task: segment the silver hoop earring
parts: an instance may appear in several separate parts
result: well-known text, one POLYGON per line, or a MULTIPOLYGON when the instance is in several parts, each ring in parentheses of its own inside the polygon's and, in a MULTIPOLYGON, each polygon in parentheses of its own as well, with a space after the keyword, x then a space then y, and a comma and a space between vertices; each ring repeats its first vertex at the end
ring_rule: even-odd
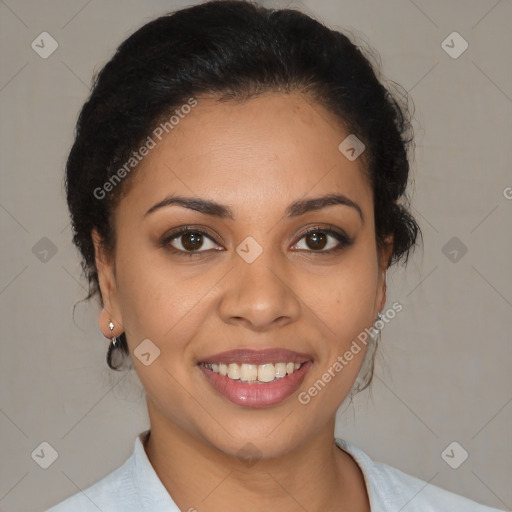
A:
MULTIPOLYGON (((115 336, 111 338, 111 341, 114 348, 116 348, 116 345, 117 339, 115 336)), ((114 323, 111 321, 109 324, 110 331, 112 332, 114 328, 114 323)))

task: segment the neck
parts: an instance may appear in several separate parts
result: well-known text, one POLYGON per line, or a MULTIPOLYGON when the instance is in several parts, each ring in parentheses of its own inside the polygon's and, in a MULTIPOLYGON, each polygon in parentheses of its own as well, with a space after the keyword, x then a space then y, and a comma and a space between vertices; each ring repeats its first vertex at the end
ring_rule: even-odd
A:
MULTIPOLYGON (((324 429, 292 451, 278 457, 259 459, 256 452, 256 457, 238 457, 227 455, 199 435, 194 435, 174 425, 159 420, 151 422, 151 432, 145 448, 148 457, 162 483, 180 509, 190 511, 206 509, 210 512, 236 512, 250 508, 263 509, 276 509, 284 512, 302 510, 349 510, 353 512, 368 512, 370 507, 364 479, 360 469, 351 456, 339 448, 334 441, 334 417, 324 429)), ((245 453, 250 454, 251 450, 248 446, 245 453)))

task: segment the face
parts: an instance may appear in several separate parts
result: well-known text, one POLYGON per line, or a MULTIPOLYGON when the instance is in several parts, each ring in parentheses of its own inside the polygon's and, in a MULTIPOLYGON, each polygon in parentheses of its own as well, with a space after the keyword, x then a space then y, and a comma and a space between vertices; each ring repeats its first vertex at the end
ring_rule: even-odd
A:
POLYGON ((356 379, 366 351, 365 346, 339 369, 337 365, 359 334, 372 325, 385 303, 385 270, 389 253, 379 254, 376 248, 372 190, 364 173, 362 157, 350 162, 337 147, 349 135, 330 113, 303 95, 270 93, 244 103, 220 103, 211 98, 198 98, 198 105, 156 145, 142 161, 115 213, 116 246, 114 255, 103 254, 94 233, 100 285, 105 305, 99 324, 106 337, 125 332, 133 363, 146 393, 151 423, 214 446, 233 456, 248 440, 265 456, 285 454, 329 426, 356 379), (329 195, 339 195, 338 201, 323 205, 307 201, 329 195), (142 347, 151 354, 147 365, 136 355, 142 347), (188 205, 168 200, 179 196, 196 202, 188 205), (201 200, 222 206, 198 209, 201 200), (107 324, 113 318, 117 330, 111 334, 107 324), (307 393, 320 378, 324 384, 307 393))

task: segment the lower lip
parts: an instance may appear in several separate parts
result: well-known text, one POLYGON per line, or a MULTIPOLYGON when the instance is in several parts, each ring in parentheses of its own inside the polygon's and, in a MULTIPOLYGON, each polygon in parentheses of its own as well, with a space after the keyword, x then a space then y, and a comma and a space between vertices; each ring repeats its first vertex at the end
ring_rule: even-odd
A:
POLYGON ((311 361, 307 361, 297 370, 291 374, 284 377, 268 383, 250 383, 234 380, 215 372, 200 364, 199 367, 210 383, 215 389, 232 402, 238 405, 255 408, 269 406, 277 404, 281 402, 293 394, 300 386, 307 372, 312 365, 311 361))

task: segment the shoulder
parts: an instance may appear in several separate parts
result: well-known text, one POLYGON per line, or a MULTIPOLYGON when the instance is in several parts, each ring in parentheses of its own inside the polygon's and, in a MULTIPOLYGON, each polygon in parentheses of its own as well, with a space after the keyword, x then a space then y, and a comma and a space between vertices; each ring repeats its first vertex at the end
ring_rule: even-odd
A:
POLYGON ((146 454, 143 442, 149 431, 144 431, 136 438, 132 455, 119 467, 105 477, 86 489, 75 494, 44 512, 98 512, 98 510, 105 512, 179 512, 178 508, 160 480, 146 454))
POLYGON ((45 512, 85 512, 102 510, 103 511, 123 511, 128 512, 132 510, 138 510, 138 504, 133 477, 133 454, 124 464, 105 477, 86 489, 75 494, 49 509, 45 512))
POLYGON ((398 510, 405 512, 501 512, 497 509, 486 506, 405 473, 393 467, 383 463, 375 462, 363 451, 345 440, 337 438, 336 442, 341 449, 349 453, 359 465, 366 481, 372 512, 394 512, 398 510))

